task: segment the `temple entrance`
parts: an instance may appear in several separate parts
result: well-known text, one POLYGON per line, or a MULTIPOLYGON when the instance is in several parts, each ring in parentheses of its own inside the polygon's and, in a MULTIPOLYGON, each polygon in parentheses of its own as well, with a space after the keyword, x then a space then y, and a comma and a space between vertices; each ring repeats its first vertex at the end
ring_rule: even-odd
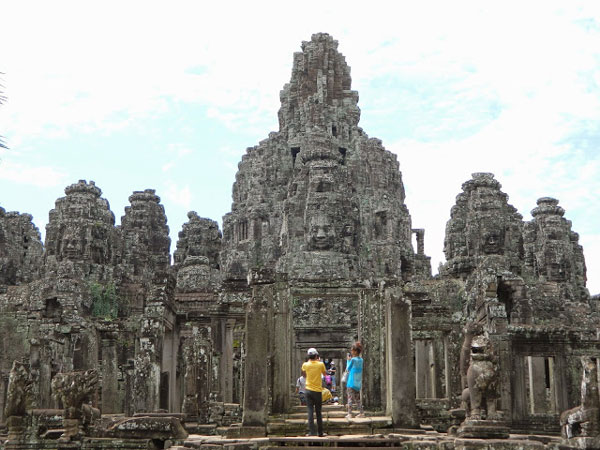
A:
POLYGON ((346 366, 347 356, 352 340, 349 341, 347 336, 353 334, 336 330, 326 330, 305 329, 301 330, 296 330, 296 342, 293 353, 291 373, 292 377, 292 385, 295 386, 296 380, 301 374, 301 367, 307 357, 307 349, 313 347, 317 349, 322 362, 326 359, 333 361, 336 368, 335 381, 336 390, 334 395, 340 398, 340 404, 345 396, 345 387, 340 382, 341 377, 346 366), (323 337, 329 338, 325 341, 323 337))

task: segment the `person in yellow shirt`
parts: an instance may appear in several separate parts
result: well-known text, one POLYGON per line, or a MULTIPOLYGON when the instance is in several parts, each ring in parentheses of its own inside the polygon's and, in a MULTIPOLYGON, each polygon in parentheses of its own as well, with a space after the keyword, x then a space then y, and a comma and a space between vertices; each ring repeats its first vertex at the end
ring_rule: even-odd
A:
POLYGON ((316 412, 318 436, 324 436, 323 430, 322 413, 322 376, 326 375, 325 365, 320 361, 318 351, 314 348, 310 348, 307 353, 309 360, 302 365, 302 370, 306 375, 306 389, 305 387, 307 407, 309 430, 309 435, 316 436, 313 414, 316 412))

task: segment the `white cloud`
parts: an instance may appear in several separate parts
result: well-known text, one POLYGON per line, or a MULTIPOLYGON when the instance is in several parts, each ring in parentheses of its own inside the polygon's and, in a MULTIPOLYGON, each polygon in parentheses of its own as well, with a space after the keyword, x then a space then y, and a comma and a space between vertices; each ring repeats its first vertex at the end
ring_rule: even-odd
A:
POLYGON ((49 166, 32 166, 25 164, 13 162, 3 159, 0 163, 0 179, 20 184, 30 185, 42 188, 59 186, 65 184, 67 177, 67 173, 61 169, 49 166))
POLYGON ((191 208, 190 207, 192 202, 192 195, 191 190, 189 185, 181 186, 176 183, 172 181, 168 181, 165 183, 166 191, 165 197, 171 202, 187 209, 191 208))

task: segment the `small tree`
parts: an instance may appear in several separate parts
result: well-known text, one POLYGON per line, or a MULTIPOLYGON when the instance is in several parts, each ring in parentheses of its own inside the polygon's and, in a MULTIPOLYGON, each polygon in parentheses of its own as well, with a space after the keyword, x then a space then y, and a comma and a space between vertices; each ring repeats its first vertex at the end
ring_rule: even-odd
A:
POLYGON ((92 283, 90 286, 90 292, 92 300, 91 312, 93 316, 110 320, 117 318, 119 314, 125 312, 125 303, 121 297, 117 293, 115 285, 111 283, 104 285, 97 283, 92 283))

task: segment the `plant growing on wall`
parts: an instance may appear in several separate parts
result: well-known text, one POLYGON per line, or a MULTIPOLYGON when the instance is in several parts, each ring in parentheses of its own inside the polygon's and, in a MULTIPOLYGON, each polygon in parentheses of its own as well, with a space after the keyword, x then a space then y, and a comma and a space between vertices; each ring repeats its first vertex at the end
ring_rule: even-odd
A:
POLYGON ((126 303, 122 297, 117 294, 115 285, 111 283, 104 285, 97 283, 90 283, 90 292, 92 300, 92 304, 91 311, 93 316, 109 320, 117 318, 119 314, 125 312, 126 303))

